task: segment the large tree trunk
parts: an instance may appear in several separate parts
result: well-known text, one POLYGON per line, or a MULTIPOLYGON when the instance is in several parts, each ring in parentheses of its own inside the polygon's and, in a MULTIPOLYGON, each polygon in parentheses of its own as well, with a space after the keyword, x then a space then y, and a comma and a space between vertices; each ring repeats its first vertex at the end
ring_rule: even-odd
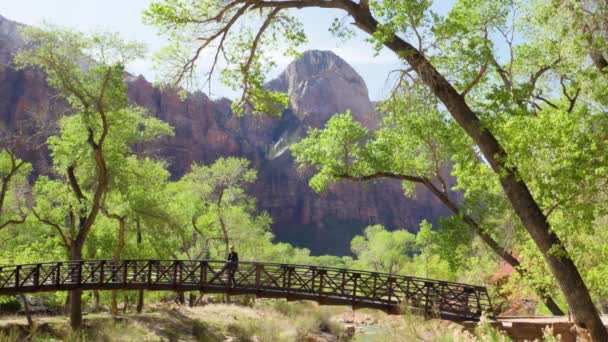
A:
POLYGON ((196 294, 194 292, 190 292, 189 294, 189 298, 188 303, 189 303, 189 307, 194 307, 196 302, 196 294))
MULTIPOLYGON (((70 291, 70 325, 73 330, 79 330, 82 324, 82 290, 79 289, 70 291)), ((82 260, 82 251, 83 245, 74 241, 72 244, 70 256, 70 261, 77 261, 82 260)), ((78 274, 75 276, 80 277, 78 274)))
POLYGON ((144 301, 144 291, 143 289, 139 289, 138 294, 138 298, 137 302, 136 311, 137 313, 141 313, 143 311, 144 301))
MULTIPOLYGON (((524 182, 518 179, 517 169, 507 166, 504 161, 506 154, 494 136, 483 126, 479 119, 453 87, 433 67, 423 56, 418 53, 407 54, 406 59, 417 71, 420 77, 444 104, 461 127, 474 139, 495 172, 501 175, 501 183, 512 206, 543 255, 565 296, 574 316, 575 322, 580 326, 589 330, 595 341, 608 341, 608 333, 602 323, 588 291, 578 270, 568 254, 559 238, 552 232, 545 216, 533 198, 528 188, 524 182), (557 252, 562 256, 557 256, 557 252)), ((395 47, 397 51, 411 51, 394 42, 386 45, 395 47)))
MULTIPOLYGON (((568 254, 558 236, 551 230, 546 217, 532 196, 527 186, 519 175, 517 169, 506 164, 507 154, 494 136, 482 123, 474 111, 469 107, 464 98, 454 88, 417 49, 397 36, 383 44, 405 59, 434 94, 446 107, 454 119, 477 144, 493 170, 500 175, 500 182, 513 208, 544 257, 559 285, 570 307, 577 325, 588 330, 594 341, 608 341, 608 332, 604 326, 596 309, 586 286, 576 266, 568 254)), ((378 24, 367 8, 358 6, 355 10, 349 10, 355 19, 357 26, 370 34, 377 32, 378 24)))
POLYGON ((225 245, 226 253, 227 255, 229 252, 229 236, 227 228, 224 221, 223 214, 222 205, 222 201, 224 194, 224 190, 222 190, 217 201, 218 210, 218 214, 220 225, 222 231, 223 237, 223 241, 225 245))
POLYGON ((24 306, 24 311, 26 315, 26 318, 28 323, 28 327, 32 330, 34 326, 34 324, 31 313, 28 300, 27 299, 24 294, 20 294, 19 296, 24 306))

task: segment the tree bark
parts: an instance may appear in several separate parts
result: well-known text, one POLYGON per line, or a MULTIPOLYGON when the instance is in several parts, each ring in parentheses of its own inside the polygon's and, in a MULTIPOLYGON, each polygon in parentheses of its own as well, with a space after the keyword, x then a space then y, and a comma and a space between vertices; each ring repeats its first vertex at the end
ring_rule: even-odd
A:
POLYGON ((189 293, 189 298, 188 303, 189 301, 189 307, 194 307, 196 302, 196 294, 192 292, 189 293))
POLYGON ((138 293, 138 297, 136 309, 137 313, 142 313, 144 304, 144 291, 143 289, 139 289, 138 293))
POLYGON ((31 329, 33 328, 34 324, 31 313, 28 301, 24 294, 20 294, 19 296, 23 303, 24 307, 24 311, 26 315, 26 318, 28 323, 28 327, 31 329))
POLYGON ((229 252, 229 237, 227 228, 224 221, 222 207, 222 201, 224 193, 223 189, 220 194, 217 202, 218 210, 218 214, 220 225, 222 231, 226 252, 227 255, 229 252))
MULTIPOLYGON (((78 289, 70 291, 70 325, 73 330, 79 330, 82 324, 82 290, 78 289)), ((74 241, 71 247, 70 261, 77 261, 82 260, 82 244, 78 243, 74 241)))

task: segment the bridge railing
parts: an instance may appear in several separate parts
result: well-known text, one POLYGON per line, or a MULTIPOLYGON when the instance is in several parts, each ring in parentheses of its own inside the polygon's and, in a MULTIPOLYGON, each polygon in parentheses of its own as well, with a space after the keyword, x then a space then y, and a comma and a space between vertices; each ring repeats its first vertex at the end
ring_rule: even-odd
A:
POLYGON ((492 313, 492 306, 486 289, 479 286, 397 275, 327 267, 270 263, 240 262, 234 273, 234 285, 230 280, 230 271, 225 261, 205 260, 96 260, 69 262, 32 264, 0 267, 0 295, 31 292, 82 289, 138 289, 186 291, 249 293, 265 296, 315 300, 321 302, 380 308, 389 311, 396 311, 404 306, 430 314, 435 313, 443 317, 455 317, 459 319, 478 319, 482 312, 492 313))

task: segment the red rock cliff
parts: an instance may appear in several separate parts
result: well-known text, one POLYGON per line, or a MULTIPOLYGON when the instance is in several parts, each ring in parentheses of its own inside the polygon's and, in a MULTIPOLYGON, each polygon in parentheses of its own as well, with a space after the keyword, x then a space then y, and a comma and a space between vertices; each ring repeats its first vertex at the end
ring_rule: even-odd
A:
MULTIPOLYGON (((415 230, 422 219, 435 221, 437 217, 448 214, 447 210, 426 191, 418 190, 414 199, 404 197, 400 182, 388 181, 371 184, 338 184, 325 193, 316 195, 308 186, 308 176, 297 172, 288 149, 289 144, 301 138, 309 127, 321 127, 334 113, 352 110, 354 117, 372 129, 376 124, 377 119, 364 82, 352 67, 333 53, 324 51, 309 51, 304 53, 302 59, 294 62, 276 79, 268 83, 267 87, 290 94, 290 107, 280 118, 262 117, 235 117, 230 110, 230 101, 226 99, 213 100, 201 92, 193 93, 185 101, 173 93, 160 91, 142 77, 128 77, 129 97, 132 102, 147 108, 151 114, 170 123, 175 129, 176 136, 142 148, 169 161, 171 174, 176 178, 188 171, 192 162, 209 163, 222 156, 236 156, 248 158, 259 171, 259 181, 251 188, 261 210, 267 210, 274 219, 273 229, 278 240, 309 248, 315 253, 348 254, 350 239, 368 225, 380 223, 390 228, 398 227, 415 230)), ((65 111, 66 106, 56 102, 42 75, 34 70, 16 71, 10 66, 11 55, 20 45, 13 22, 0 18, 0 129, 33 133, 44 131, 37 139, 39 145, 53 132, 52 125, 65 111)), ((43 146, 35 150, 24 146, 19 154, 35 164, 37 172, 42 173, 49 167, 48 152, 43 146)))

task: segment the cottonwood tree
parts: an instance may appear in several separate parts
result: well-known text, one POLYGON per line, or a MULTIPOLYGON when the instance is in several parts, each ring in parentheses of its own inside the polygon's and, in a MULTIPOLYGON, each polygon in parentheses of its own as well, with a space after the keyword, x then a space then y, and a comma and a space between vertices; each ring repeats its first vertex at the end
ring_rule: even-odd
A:
MULTIPOLYGON (((123 80, 124 64, 142 56, 143 50, 141 44, 123 41, 114 34, 93 34, 87 35, 53 27, 47 27, 43 29, 31 28, 24 29, 22 34, 29 47, 15 57, 15 63, 20 68, 37 67, 46 73, 49 85, 57 90, 58 94, 67 100, 76 113, 63 119, 61 136, 50 140, 55 171, 62 176, 63 181, 52 181, 56 188, 60 188, 64 182, 69 188, 69 208, 62 219, 69 218, 72 236, 62 238, 70 247, 70 260, 81 260, 84 245, 99 213, 111 179, 106 156, 109 152, 106 145, 110 132, 120 126, 120 119, 128 109, 126 86, 123 80)), ((81 303, 82 290, 73 290, 71 296, 70 322, 74 329, 79 328, 82 322, 81 303)), ((124 154, 129 148, 118 145, 124 154)), ((65 186, 61 191, 66 192, 65 186)))
MULTIPOLYGON (((139 158, 135 156, 130 156, 123 161, 115 176, 114 185, 107 194, 102 207, 102 211, 104 215, 114 221, 118 229, 114 241, 114 246, 111 257, 114 260, 118 261, 123 258, 127 237, 127 227, 131 236, 136 236, 138 241, 141 241, 141 234, 148 234, 148 224, 153 224, 157 220, 162 220, 165 214, 164 207, 169 201, 165 195, 166 184, 170 175, 166 169, 164 163, 145 158, 139 158)), ((116 290, 111 293, 111 312, 115 317, 118 313, 116 290)), ((128 127, 139 127, 136 125, 128 127)))
MULTIPOLYGON (((580 38, 585 32, 558 32, 551 35, 546 27, 529 16, 537 6, 557 8, 562 2, 520 1, 458 1, 445 18, 432 12, 430 1, 306 0, 238 0, 226 1, 208 0, 204 1, 159 1, 152 3, 145 15, 147 21, 156 25, 177 44, 165 56, 171 63, 172 79, 179 81, 193 72, 200 56, 208 49, 214 49, 214 56, 225 55, 228 62, 224 75, 230 84, 240 84, 244 93, 236 103, 236 110, 240 106, 258 108, 260 112, 276 110, 268 101, 278 94, 262 89, 264 69, 270 59, 269 53, 281 38, 290 53, 306 39, 301 26, 288 10, 312 7, 342 10, 351 18, 355 27, 369 35, 378 48, 385 47, 396 53, 407 65, 402 74, 414 73, 445 107, 452 118, 478 147, 486 162, 499 177, 500 184, 510 204, 550 268, 570 307, 576 324, 588 330, 595 341, 608 340, 608 334, 600 319, 583 279, 558 233, 553 230, 551 223, 514 158, 518 151, 510 148, 510 137, 501 134, 496 126, 509 115, 532 116, 541 109, 554 106, 562 110, 574 109, 586 90, 605 86, 605 81, 594 76, 602 73, 605 69, 589 68, 585 60, 595 45, 587 45, 583 50, 560 45, 562 36, 570 35, 580 38), (561 92, 549 92, 546 84, 554 84, 561 79, 564 86, 561 92), (497 48, 506 47, 510 60, 497 59, 497 48), (587 87, 578 87, 582 78, 587 87)), ((604 7, 604 3, 597 2, 598 7, 604 7)))
MULTIPOLYGON (((445 117, 428 91, 415 83, 405 91, 393 94, 392 98, 381 105, 379 110, 384 113, 380 129, 372 134, 348 113, 336 115, 329 120, 323 130, 311 129, 307 138, 291 147, 297 163, 304 167, 311 165, 319 171, 309 182, 316 191, 323 191, 330 184, 340 180, 346 180, 362 182, 386 178, 402 180, 407 195, 413 195, 414 185, 421 185, 428 190, 448 208, 498 256, 522 274, 526 274, 526 270, 515 256, 496 237, 497 230, 487 223, 488 218, 504 210, 507 206, 497 184, 492 177, 479 177, 481 173, 492 175, 475 151, 470 140, 460 132, 459 128, 445 117), (458 171, 464 169, 482 179, 476 187, 469 186, 465 201, 461 201, 448 182, 446 175, 449 166, 458 171)), ((564 314, 544 288, 536 288, 535 292, 554 315, 564 314)))
POLYGON ((383 272, 393 274, 399 272, 410 259, 409 255, 413 254, 416 250, 415 246, 416 240, 415 236, 411 233, 405 230, 398 230, 390 232, 380 225, 368 226, 364 231, 364 235, 359 235, 354 237, 351 242, 351 250, 357 257, 358 263, 354 263, 355 267, 362 266, 367 269, 369 268, 377 272, 383 272))
POLYGON ((267 213, 256 214, 256 206, 255 199, 247 193, 245 187, 255 181, 257 177, 257 172, 249 166, 250 162, 245 159, 230 157, 217 159, 213 164, 207 166, 194 164, 191 171, 183 177, 181 181, 188 190, 182 192, 188 197, 192 204, 190 219, 193 230, 204 243, 203 248, 207 255, 213 254, 222 258, 228 253, 230 244, 238 244, 241 252, 253 241, 267 234, 272 220, 267 213))

